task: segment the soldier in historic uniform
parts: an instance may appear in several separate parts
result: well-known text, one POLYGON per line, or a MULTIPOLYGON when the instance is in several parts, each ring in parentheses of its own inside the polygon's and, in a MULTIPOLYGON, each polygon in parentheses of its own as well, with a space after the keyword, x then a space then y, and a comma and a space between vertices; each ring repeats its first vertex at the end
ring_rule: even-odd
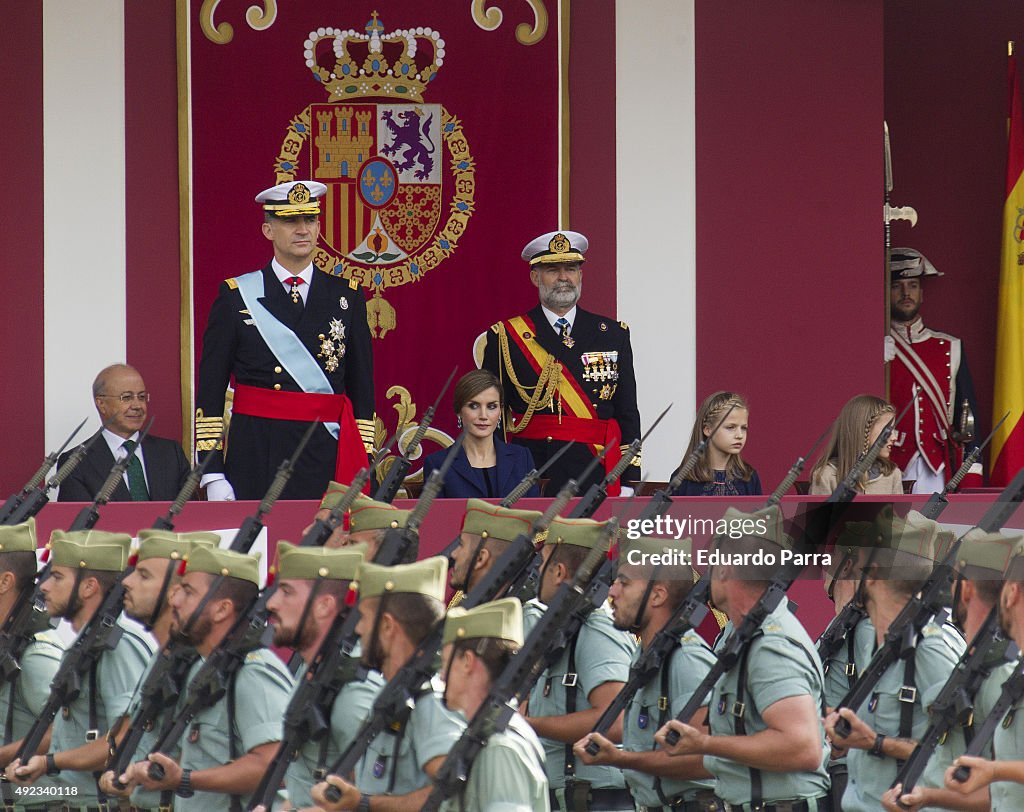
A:
MULTIPOLYGON (((901 468, 905 480, 915 480, 914 493, 928 493, 940 490, 962 463, 965 446, 953 435, 979 416, 973 386, 961 339, 926 327, 920 313, 925 277, 943 276, 918 250, 900 247, 891 251, 890 333, 894 343, 895 355, 890 366, 890 400, 898 414, 913 397, 916 401, 910 417, 912 425, 897 426, 891 458, 901 468)), ((981 485, 982 468, 980 463, 973 466, 965 484, 981 485)), ((968 442, 965 447, 970 450, 976 443, 968 442)))
MULTIPOLYGON (((22 654, 18 664, 20 668, 0 689, 0 718, 4 727, 3 747, 0 747, 0 767, 4 767, 16 754, 14 743, 22 739, 42 710, 48 696, 50 684, 59 666, 64 650, 64 643, 53 630, 46 628, 36 633, 22 654)), ((0 527, 0 624, 4 623, 25 590, 32 590, 37 567, 35 519, 29 519, 26 523, 0 527)), ((40 789, 48 786, 46 777, 37 782, 40 789)))
POLYGON ((196 397, 196 446, 201 458, 206 452, 217 455, 203 481, 210 499, 261 499, 281 461, 291 454, 311 421, 324 421, 314 434, 284 492, 283 499, 318 499, 333 478, 348 482, 366 462, 366 455, 372 450, 374 405, 372 351, 364 297, 355 283, 317 270, 311 261, 319 233, 320 198, 327 192, 324 184, 298 181, 279 184, 256 196, 264 211, 263 234, 274 246, 274 258, 263 269, 224 281, 211 309, 204 337, 196 397), (218 444, 224 421, 225 389, 233 376, 234 390, 230 433, 226 455, 218 444))
MULTIPOLYGON (((531 281, 538 288, 540 303, 527 313, 496 323, 487 330, 482 365, 496 375, 503 385, 505 405, 504 436, 529 448, 536 464, 540 467, 569 440, 578 441, 548 472, 548 495, 581 471, 604 446, 611 446, 605 458, 606 471, 615 465, 623 448, 640 436, 640 422, 629 332, 626 323, 588 312, 576 306, 581 294, 583 257, 589 245, 586 237, 574 231, 557 231, 538 237, 525 246, 521 257, 529 263, 531 281)), ((622 477, 624 483, 640 481, 640 456, 622 477)), ((599 470, 583 489, 602 475, 599 470)), ((617 485, 608 492, 618 494, 617 485)))
MULTIPOLYGON (((31 756, 24 765, 16 758, 5 769, 8 780, 24 785, 33 783, 42 776, 49 776, 56 793, 75 808, 95 808, 99 802, 97 783, 93 773, 97 768, 96 743, 125 712, 133 690, 153 653, 152 640, 121 621, 122 633, 114 648, 103 652, 88 674, 83 675, 80 693, 58 713, 52 725, 48 752, 31 756)), ((76 632, 81 632, 92 618, 128 563, 131 537, 125 534, 96 531, 54 532, 51 536, 51 572, 41 586, 48 615, 68 619, 76 632)))
MULTIPOLYGON (((301 683, 338 614, 343 609, 350 586, 363 559, 365 547, 353 546, 341 549, 296 546, 284 541, 278 541, 278 588, 267 604, 274 630, 274 645, 293 648, 303 658, 296 684, 301 683)), ((346 748, 367 717, 383 682, 379 673, 371 670, 346 682, 325 714, 329 718, 330 730, 320 741, 304 741, 298 756, 288 767, 285 781, 292 808, 301 809, 312 805, 311 790, 313 785, 324 777, 326 766, 333 763, 346 748)))

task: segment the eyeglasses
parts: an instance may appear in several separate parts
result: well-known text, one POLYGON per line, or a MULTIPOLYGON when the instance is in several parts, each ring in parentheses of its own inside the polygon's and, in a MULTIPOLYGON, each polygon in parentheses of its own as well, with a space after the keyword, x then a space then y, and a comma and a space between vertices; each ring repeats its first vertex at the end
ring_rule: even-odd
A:
POLYGON ((128 404, 135 400, 144 403, 150 402, 150 393, 144 391, 139 393, 125 392, 118 395, 104 395, 98 396, 104 398, 120 400, 123 404, 128 404))

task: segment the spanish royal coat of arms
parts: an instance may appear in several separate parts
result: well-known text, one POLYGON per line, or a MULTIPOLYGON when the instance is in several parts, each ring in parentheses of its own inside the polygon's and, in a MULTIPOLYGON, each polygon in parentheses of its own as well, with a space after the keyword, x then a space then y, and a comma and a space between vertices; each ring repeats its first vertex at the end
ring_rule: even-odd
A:
POLYGON ((420 280, 454 252, 473 212, 475 186, 474 165, 460 121, 439 104, 423 102, 424 92, 444 62, 445 44, 439 33, 429 28, 399 29, 386 34, 376 11, 362 32, 320 27, 303 43, 306 64, 327 93, 327 101, 310 104, 291 120, 275 164, 278 182, 306 177, 328 185, 327 198, 321 202, 322 218, 321 239, 313 261, 322 270, 343 276, 374 291, 367 312, 376 338, 395 327, 395 311, 381 296, 383 289, 420 280))

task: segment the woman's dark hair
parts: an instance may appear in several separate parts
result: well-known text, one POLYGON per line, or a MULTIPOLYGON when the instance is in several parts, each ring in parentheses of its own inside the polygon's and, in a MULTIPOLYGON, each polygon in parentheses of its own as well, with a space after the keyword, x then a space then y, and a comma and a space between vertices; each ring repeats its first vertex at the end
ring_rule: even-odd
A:
POLYGON ((499 406, 502 410, 504 406, 503 394, 500 382, 494 374, 487 370, 479 369, 465 374, 456 382, 453 398, 454 411, 457 415, 465 405, 478 394, 490 388, 496 388, 499 394, 499 406))

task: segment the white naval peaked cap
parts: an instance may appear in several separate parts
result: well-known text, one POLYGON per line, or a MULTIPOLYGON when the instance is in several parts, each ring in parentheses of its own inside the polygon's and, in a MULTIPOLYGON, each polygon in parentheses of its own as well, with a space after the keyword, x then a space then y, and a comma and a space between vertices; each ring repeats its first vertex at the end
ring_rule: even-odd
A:
POLYGON ((542 263, 583 262, 585 253, 589 246, 589 241, 583 234, 573 231, 561 230, 546 233, 537 237, 529 242, 522 251, 521 257, 531 265, 542 263))
POLYGON ((263 191, 256 196, 255 201, 262 204, 264 210, 280 217, 285 217, 320 214, 319 200, 328 192, 325 184, 313 181, 290 181, 281 183, 263 191))

